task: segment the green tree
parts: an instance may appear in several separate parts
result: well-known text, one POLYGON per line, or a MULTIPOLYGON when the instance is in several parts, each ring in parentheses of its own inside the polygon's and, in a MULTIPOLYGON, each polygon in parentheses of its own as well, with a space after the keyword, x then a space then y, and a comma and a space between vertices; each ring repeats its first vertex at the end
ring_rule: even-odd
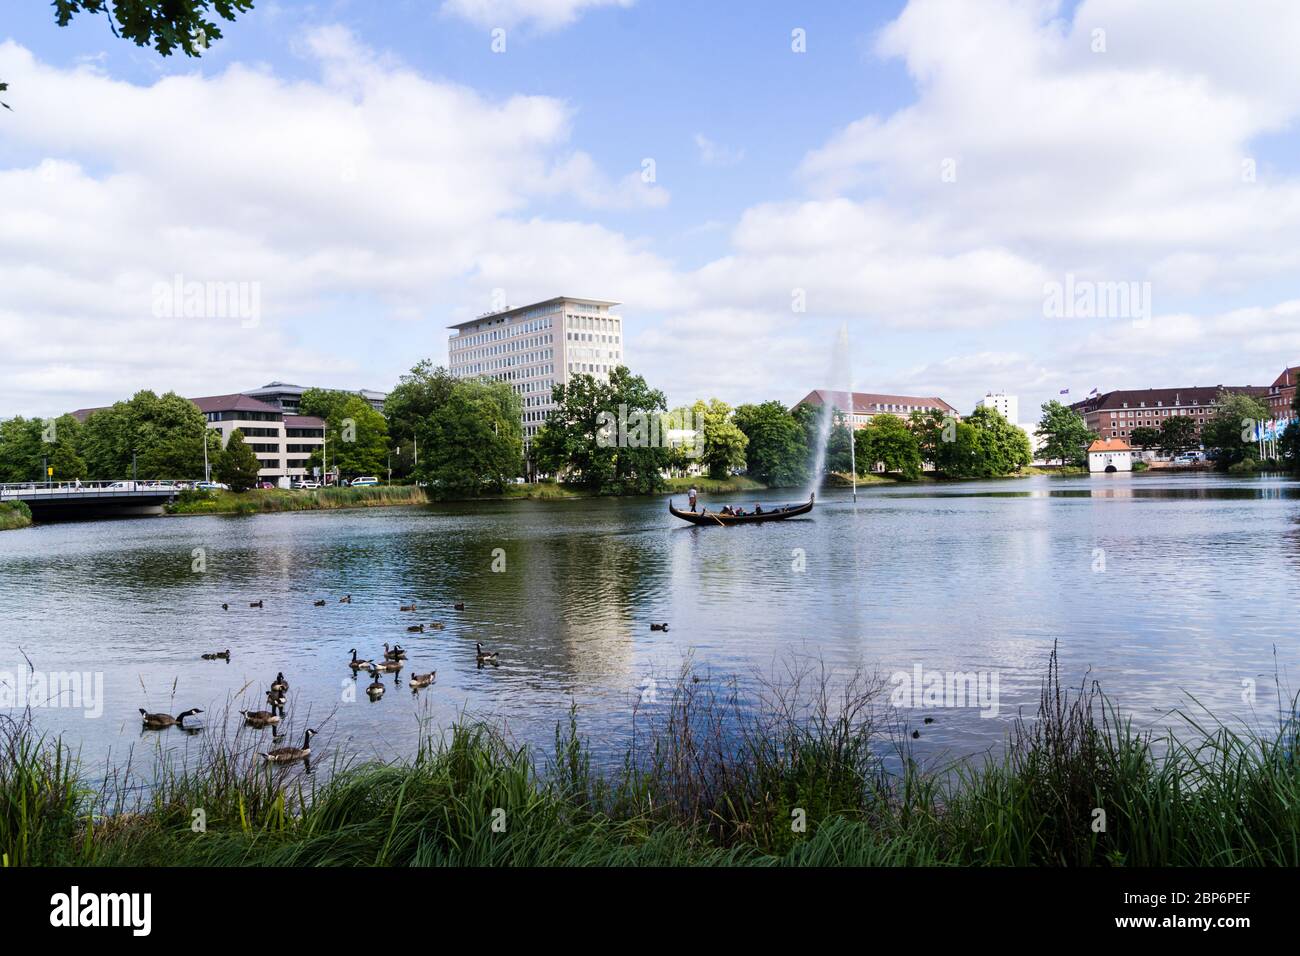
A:
POLYGON ((808 481, 809 453, 806 432, 794 415, 779 401, 768 401, 757 405, 748 404, 737 407, 734 413, 734 423, 745 435, 747 440, 745 459, 747 474, 771 487, 788 487, 802 485, 808 481))
POLYGON ((890 414, 881 414, 873 417, 867 426, 857 430, 855 452, 859 473, 864 474, 873 471, 876 463, 882 463, 886 471, 898 474, 907 480, 917 480, 921 476, 923 464, 918 436, 900 417, 890 414))
POLYGON ((1161 422, 1159 434, 1159 447, 1162 453, 1168 456, 1176 456, 1198 448, 1200 443, 1195 422, 1190 416, 1180 415, 1173 415, 1161 422))
POLYGON ((1131 447, 1146 449, 1160 447, 1161 433, 1158 428, 1147 426, 1138 426, 1131 431, 1129 438, 1131 447))
POLYGON ((707 468, 710 479, 724 479, 730 477, 733 471, 745 466, 748 438, 733 420, 731 406, 715 397, 706 403, 702 400, 695 402, 692 410, 698 420, 702 419, 704 426, 702 464, 707 468))
POLYGON ((1217 396, 1217 408, 1215 414, 1206 421, 1202 429, 1202 439, 1206 447, 1216 451, 1215 462, 1217 468, 1224 470, 1244 460, 1258 460, 1258 446, 1253 436, 1255 426, 1270 417, 1265 402, 1245 394, 1222 392, 1217 396))
POLYGON ((145 389, 130 399, 93 413, 80 430, 79 456, 84 459, 90 477, 97 479, 131 477, 133 473, 142 480, 195 477, 202 474, 205 439, 212 453, 217 442, 209 433, 204 415, 193 403, 171 392, 159 396, 145 389))
POLYGON ((1007 421, 995 408, 981 405, 956 426, 954 442, 940 441, 937 469, 948 478, 983 478, 998 477, 1013 473, 1032 462, 1032 449, 1027 434, 1016 425, 1007 421))
POLYGON ((418 481, 428 483, 437 497, 499 492, 522 471, 522 432, 519 397, 507 383, 478 379, 457 381, 447 399, 420 423, 420 462, 413 472, 418 481))
POLYGON ((24 482, 44 480, 42 472, 42 421, 38 419, 26 419, 20 416, 0 421, 0 482, 24 482))
POLYGON ((235 429, 230 434, 223 449, 218 456, 212 471, 217 480, 230 486, 231 490, 237 492, 247 491, 258 482, 260 464, 253 451, 245 441, 241 429, 235 429))
POLYGON ((534 440, 534 449, 539 467, 602 494, 652 493, 663 488, 662 471, 672 460, 661 429, 666 402, 663 392, 649 387, 644 379, 620 365, 611 372, 607 383, 585 374, 574 375, 568 384, 555 386, 552 398, 557 406, 534 440))
POLYGON ((325 419, 325 445, 310 454, 310 466, 324 468, 345 476, 378 475, 386 468, 389 449, 388 422, 366 400, 352 393, 308 389, 299 410, 325 419), (314 392, 312 400, 310 406, 306 399, 314 392))
POLYGON ((1085 420, 1074 411, 1054 399, 1041 406, 1043 414, 1035 434, 1044 442, 1039 453, 1042 459, 1080 466, 1087 465, 1087 447, 1099 436, 1087 428, 1085 420))
POLYGON ((923 411, 917 410, 910 414, 908 423, 917 439, 918 449, 923 462, 937 466, 941 446, 945 441, 950 442, 955 441, 957 420, 955 416, 946 414, 936 408, 923 411))

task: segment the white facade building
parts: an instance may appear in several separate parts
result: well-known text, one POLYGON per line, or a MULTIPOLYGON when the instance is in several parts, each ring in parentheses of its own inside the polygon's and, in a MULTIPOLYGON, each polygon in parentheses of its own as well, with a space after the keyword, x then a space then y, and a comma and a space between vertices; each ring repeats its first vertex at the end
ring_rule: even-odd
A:
POLYGON ((449 327, 454 330, 448 341, 449 371, 459 378, 482 378, 507 382, 521 398, 523 435, 526 449, 553 409, 552 388, 558 384, 567 384, 573 374, 583 373, 605 381, 614 368, 624 363, 622 319, 612 312, 617 302, 566 296, 492 313, 449 327))
POLYGON ((1089 473, 1131 472, 1132 468, 1133 455, 1131 447, 1124 439, 1117 438, 1097 439, 1088 448, 1089 473))
POLYGON ((997 410, 1009 422, 1019 424, 1019 407, 1018 396, 1006 394, 1002 392, 996 393, 989 392, 980 400, 979 404, 984 407, 991 407, 997 410))

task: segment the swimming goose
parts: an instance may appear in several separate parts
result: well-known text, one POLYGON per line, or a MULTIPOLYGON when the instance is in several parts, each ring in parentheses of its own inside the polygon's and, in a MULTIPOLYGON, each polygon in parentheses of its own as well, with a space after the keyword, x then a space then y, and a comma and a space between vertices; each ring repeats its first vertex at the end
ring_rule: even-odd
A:
POLYGON ((389 646, 386 642, 384 645, 384 658, 389 661, 402 660, 407 659, 407 653, 406 649, 402 648, 400 644, 395 644, 390 651, 389 646))
POLYGON ((267 711, 249 711, 243 710, 239 712, 250 726, 263 727, 279 723, 281 719, 285 699, 272 691, 267 693, 267 700, 271 709, 267 711))
POLYGON ((223 610, 228 610, 230 604, 223 602, 221 606, 223 610))
POLYGON ((250 608, 256 608, 260 609, 263 608, 264 602, 263 600, 260 600, 256 602, 250 602, 250 608))
POLYGON ((424 627, 423 623, 418 625, 412 625, 407 627, 407 632, 420 633, 424 632, 424 627))
POLYGON ((288 763, 304 759, 310 755, 310 740, 317 732, 313 729, 307 729, 305 733, 303 743, 300 748, 284 747, 261 753, 266 761, 274 763, 288 763))
POLYGON ((142 717, 142 722, 147 729, 164 729, 174 725, 184 729, 184 720, 189 717, 204 712, 200 709, 194 708, 186 711, 174 717, 164 713, 148 713, 141 707, 139 711, 142 717))
POLYGON ((348 604, 352 604, 352 596, 349 594, 344 597, 339 599, 339 603, 348 604))
POLYGON ((205 660, 224 660, 228 662, 230 661, 230 650, 227 649, 222 652, 204 653, 200 657, 205 660))
POLYGON ((652 623, 649 628, 653 631, 661 631, 665 632, 669 630, 669 626, 667 622, 658 624, 652 623))
POLYGON ((395 673, 400 671, 404 666, 403 660, 385 660, 381 662, 375 662, 371 664, 370 669, 373 673, 375 671, 388 673, 389 672, 395 673))
POLYGON ((476 655, 477 663, 481 665, 485 663, 498 664, 499 652, 485 652, 482 647, 481 643, 476 642, 476 655))
POLYGON ((381 697, 385 692, 385 687, 381 681, 380 676, 377 670, 372 669, 371 673, 373 680, 366 688, 366 692, 372 701, 381 697))
POLYGON ((465 610, 465 604, 462 602, 458 602, 454 604, 454 609, 460 611, 465 610))
POLYGON ((437 630, 443 630, 445 626, 442 622, 434 622, 429 625, 432 629, 437 630))
POLYGON ((407 605, 400 605, 400 611, 407 612, 412 612, 417 610, 417 605, 414 603, 407 605))
POLYGON ((313 606, 319 607, 321 606, 325 606, 327 603, 325 599, 320 599, 315 601, 313 606))
POLYGON ((436 670, 425 674, 412 674, 409 683, 413 692, 417 692, 421 689, 429 686, 436 680, 436 670))
POLYGON ((372 665, 372 661, 365 659, 358 659, 355 648, 351 649, 352 659, 349 665, 354 671, 365 669, 369 669, 372 665))
POLYGON ((282 695, 289 689, 289 685, 282 672, 278 672, 275 681, 271 682, 270 689, 274 694, 282 695))

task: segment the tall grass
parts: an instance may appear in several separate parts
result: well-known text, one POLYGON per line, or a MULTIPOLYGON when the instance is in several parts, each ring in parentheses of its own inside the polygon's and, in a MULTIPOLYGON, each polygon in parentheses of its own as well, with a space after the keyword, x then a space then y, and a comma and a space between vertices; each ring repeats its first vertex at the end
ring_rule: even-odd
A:
POLYGON ((428 503, 428 498, 423 488, 407 485, 382 485, 367 487, 331 487, 312 490, 256 489, 243 492, 216 491, 183 493, 177 501, 165 507, 169 514, 247 514, 346 509, 350 508, 390 506, 428 503))
POLYGON ((29 507, 24 501, 13 501, 11 502, 0 502, 0 530, 11 530, 28 527, 32 522, 32 515, 29 507))
POLYGON ((1071 866, 1295 865, 1300 862, 1300 777, 1294 759, 1295 727, 1275 735, 1244 733, 1188 713, 1188 740, 1139 733, 1091 683, 1067 693, 1052 659, 1036 716, 1018 720, 1001 755, 928 772, 911 762, 875 678, 860 672, 837 678, 819 669, 792 670, 752 694, 684 672, 661 705, 638 712, 627 751, 612 770, 596 771, 575 710, 556 727, 554 752, 546 755, 512 743, 494 728, 466 720, 425 739, 410 762, 332 765, 328 775, 268 766, 256 756, 266 738, 252 732, 209 731, 191 765, 151 767, 149 788, 137 791, 124 771, 91 793, 62 742, 39 736, 29 722, 11 721, 0 727, 0 839, 9 864, 232 865, 962 865, 1071 866))

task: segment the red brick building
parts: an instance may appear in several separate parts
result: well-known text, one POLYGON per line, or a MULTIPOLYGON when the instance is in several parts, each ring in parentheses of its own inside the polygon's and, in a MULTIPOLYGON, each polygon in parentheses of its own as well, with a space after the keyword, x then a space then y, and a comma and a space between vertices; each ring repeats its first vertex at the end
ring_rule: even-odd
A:
POLYGON ((1294 414, 1292 407, 1297 387, 1297 383, 1300 379, 1300 366, 1286 368, 1269 388, 1266 400, 1273 418, 1278 420, 1291 418, 1294 414))
POLYGON ((1217 412, 1217 397, 1223 391, 1253 395, 1267 400, 1270 388, 1257 386, 1216 386, 1205 387, 1169 388, 1112 391, 1069 406, 1083 417, 1088 427, 1103 438, 1128 438, 1136 427, 1160 428, 1164 420, 1176 415, 1186 415, 1196 424, 1198 437, 1203 424, 1217 412))
MULTIPOLYGON (((877 414, 892 414, 905 419, 914 411, 938 411, 944 414, 958 417, 956 409, 940 398, 853 392, 852 397, 852 428, 862 428, 877 414)), ((819 389, 811 392, 797 403, 795 407, 805 404, 819 406, 830 404, 845 414, 849 413, 847 392, 828 389, 819 389)))

